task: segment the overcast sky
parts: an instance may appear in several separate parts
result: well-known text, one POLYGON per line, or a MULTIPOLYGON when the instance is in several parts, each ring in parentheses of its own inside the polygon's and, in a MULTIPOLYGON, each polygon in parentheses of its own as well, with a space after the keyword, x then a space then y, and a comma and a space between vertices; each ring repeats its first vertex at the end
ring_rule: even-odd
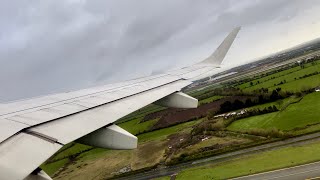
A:
POLYGON ((110 83, 152 74, 162 72, 168 69, 180 67, 200 61, 210 55, 227 34, 235 27, 241 25, 242 29, 239 35, 223 63, 225 68, 231 67, 252 61, 259 57, 282 50, 312 39, 320 37, 320 1, 316 0, 171 0, 67 0, 60 1, 53 0, 1 0, 0 5, 0 102, 83 88, 105 83, 110 83))

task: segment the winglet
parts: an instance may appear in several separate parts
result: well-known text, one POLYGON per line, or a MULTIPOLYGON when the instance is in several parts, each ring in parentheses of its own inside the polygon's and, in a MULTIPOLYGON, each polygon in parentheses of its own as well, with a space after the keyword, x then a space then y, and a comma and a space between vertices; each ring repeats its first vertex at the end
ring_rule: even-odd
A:
POLYGON ((212 66, 216 66, 219 67, 231 46, 233 42, 241 28, 242 27, 238 27, 234 29, 229 33, 229 34, 219 46, 212 55, 207 58, 198 64, 208 64, 212 66))

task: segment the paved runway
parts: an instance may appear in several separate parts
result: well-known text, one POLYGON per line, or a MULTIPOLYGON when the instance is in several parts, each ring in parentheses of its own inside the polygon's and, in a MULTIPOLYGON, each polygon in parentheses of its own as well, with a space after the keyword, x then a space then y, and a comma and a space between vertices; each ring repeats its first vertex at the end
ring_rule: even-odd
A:
POLYGON ((299 180, 312 179, 316 179, 320 180, 320 162, 314 162, 316 163, 312 163, 283 169, 267 172, 236 178, 232 179, 235 180, 261 180, 259 179, 268 180, 299 180))

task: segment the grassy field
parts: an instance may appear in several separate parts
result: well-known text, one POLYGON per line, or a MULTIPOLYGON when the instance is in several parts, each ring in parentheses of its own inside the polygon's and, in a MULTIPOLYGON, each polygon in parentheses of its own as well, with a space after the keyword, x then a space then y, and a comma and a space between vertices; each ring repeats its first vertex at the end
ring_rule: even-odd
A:
POLYGON ((66 164, 70 161, 69 158, 71 156, 80 152, 82 152, 91 149, 92 147, 85 145, 76 143, 72 143, 74 144, 66 145, 66 148, 62 148, 57 154, 50 159, 50 160, 54 162, 50 163, 48 163, 41 165, 42 168, 50 175, 51 175, 66 164))
POLYGON ((281 85, 271 87, 270 90, 271 90, 275 89, 279 87, 284 91, 290 91, 297 92, 306 89, 313 88, 319 86, 320 86, 320 74, 306 78, 301 79, 289 82, 286 83, 281 85))
POLYGON ((53 159, 60 159, 65 158, 71 155, 78 153, 82 151, 88 150, 89 149, 93 147, 81 144, 75 143, 72 147, 68 148, 55 156, 53 159))
POLYGON ((56 162, 45 165, 39 166, 50 176, 54 175, 53 174, 67 163, 70 161, 67 159, 61 159, 63 160, 56 161, 56 162))
POLYGON ((305 87, 314 87, 320 85, 320 75, 317 75, 301 79, 298 78, 317 71, 319 72, 320 70, 320 64, 313 65, 309 64, 305 64, 305 68, 301 69, 300 67, 296 67, 276 73, 256 80, 239 85, 238 87, 245 90, 246 91, 251 91, 256 89, 265 88, 276 89, 274 88, 281 87, 283 90, 298 91, 305 87), (277 85, 282 81, 286 81, 286 83, 281 85, 277 85), (252 86, 250 84, 251 82, 255 85, 252 86), (260 83, 257 84, 258 80, 260 83), (297 80, 294 79, 296 78, 297 80))
POLYGON ((277 128, 283 130, 291 130, 298 127, 304 127, 308 125, 320 122, 320 115, 319 111, 320 107, 320 93, 316 92, 311 94, 306 95, 299 103, 289 105, 285 110, 278 112, 272 113, 256 116, 251 117, 236 121, 227 128, 230 130, 242 130, 258 128, 277 128))
MULTIPOLYGON (((125 167, 128 167, 133 170, 139 169, 147 167, 152 166, 158 163, 162 160, 165 150, 166 146, 164 141, 153 141, 151 142, 139 144, 137 149, 133 150, 109 150, 95 149, 91 151, 84 153, 74 161, 67 166, 63 172, 53 178, 56 179, 79 179, 83 180, 88 179, 104 179, 113 176, 117 172, 125 167)), ((50 167, 50 171, 54 168, 50 167)), ((51 165, 54 166, 54 164, 51 165)))
POLYGON ((240 158, 223 163, 221 163, 214 165, 210 165, 194 168, 184 170, 178 174, 177 179, 190 179, 194 180, 213 179, 224 179, 262 172, 282 168, 312 162, 320 160, 320 153, 318 153, 320 150, 320 141, 312 143, 306 145, 290 147, 283 148, 266 152, 244 156, 240 158))
POLYGON ((270 123, 271 120, 276 117, 277 113, 278 112, 273 112, 275 113, 270 113, 262 115, 256 116, 254 116, 240 120, 234 122, 226 128, 229 130, 235 130, 235 131, 259 128, 267 128, 270 123))
POLYGON ((287 98, 283 99, 273 102, 257 105, 247 108, 246 108, 247 110, 258 109, 263 110, 264 108, 268 108, 270 106, 275 106, 280 110, 284 108, 290 104, 296 102, 300 100, 300 98, 299 97, 295 97, 294 96, 287 98))
POLYGON ((69 164, 62 173, 60 173, 53 178, 56 179, 91 179, 98 178, 98 176, 101 180, 103 176, 107 177, 107 175, 117 171, 127 165, 128 165, 128 161, 132 161, 132 153, 134 152, 126 151, 111 151, 104 153, 96 158, 92 158, 85 160, 84 161, 81 157, 80 159, 69 164), (112 166, 109 165, 112 164, 112 166))
POLYGON ((158 120, 158 119, 151 120, 141 123, 140 124, 140 120, 143 118, 136 118, 136 119, 119 124, 117 125, 120 127, 126 130, 132 134, 136 135, 137 134, 145 131, 152 127, 158 120))
POLYGON ((209 91, 214 89, 217 88, 222 87, 222 85, 218 85, 214 84, 215 85, 209 85, 200 90, 195 90, 187 92, 185 93, 193 97, 197 98, 197 97, 202 95, 209 91))
POLYGON ((200 142, 194 145, 188 147, 180 151, 176 156, 179 156, 180 154, 187 153, 197 152, 200 149, 205 147, 209 147, 213 145, 217 145, 218 144, 223 146, 224 145, 229 146, 227 145, 234 144, 244 144, 252 142, 250 139, 242 137, 231 137, 225 136, 227 137, 211 137, 210 139, 203 141, 200 142))
POLYGON ((213 96, 211 97, 210 97, 206 99, 199 101, 199 105, 210 103, 217 100, 221 99, 225 96, 213 96))
MULTIPOLYGON (((167 128, 145 133, 138 136, 139 141, 138 148, 135 150, 122 151, 118 150, 108 150, 99 148, 95 148, 89 151, 80 154, 66 169, 57 179, 70 178, 78 178, 83 179, 90 178, 94 175, 100 176, 99 174, 95 173, 93 168, 87 166, 87 164, 100 164, 104 170, 103 176, 107 176, 125 166, 129 163, 133 169, 137 169, 150 166, 160 161, 165 150, 164 142, 163 140, 169 135, 180 132, 185 132, 190 131, 192 126, 200 122, 202 120, 198 120, 180 124, 167 128), (114 164, 109 167, 101 164, 102 162, 107 163, 108 158, 114 164), (90 174, 83 176, 85 172, 90 174), (146 158, 145 154, 149 154, 146 158)), ((81 151, 91 148, 92 147, 80 144, 76 144, 65 149, 56 155, 53 159, 59 159, 64 158, 64 159, 51 163, 45 164, 41 166, 43 169, 51 175, 70 161, 68 157, 81 151)), ((138 121, 130 122, 123 123, 124 124, 123 128, 135 132, 138 125, 134 125, 138 121)), ((144 123, 139 129, 146 126, 144 123)))
POLYGON ((139 142, 151 141, 156 140, 160 140, 164 139, 169 135, 179 132, 186 132, 190 131, 192 126, 201 122, 203 120, 201 119, 193 121, 183 123, 170 127, 146 133, 142 134, 138 136, 139 142))
MULTIPOLYGON (((271 78, 278 78, 282 76, 284 76, 291 73, 301 70, 301 68, 299 67, 295 67, 293 68, 279 72, 271 75, 267 76, 251 81, 253 84, 257 84, 258 80, 260 82, 263 82, 271 80, 271 78)), ((250 84, 250 82, 249 82, 239 85, 239 88, 243 89, 246 88, 251 87, 250 84)), ((307 67, 309 66, 311 65, 307 65, 307 67)))
MULTIPOLYGON (((52 159, 53 160, 60 160, 59 161, 42 165, 43 168, 52 175, 53 173, 62 167, 67 163, 69 162, 69 158, 68 157, 78 153, 92 148, 92 147, 86 145, 75 143, 74 145, 70 146, 66 146, 66 148, 55 155, 52 159)), ((119 124, 119 126, 125 129, 131 133, 134 134, 144 131, 151 127, 157 120, 158 119, 148 121, 143 123, 138 123, 140 122, 140 118, 138 118, 133 120, 119 124)), ((103 155, 108 151, 103 149, 98 148, 94 148, 96 149, 81 154, 80 158, 87 160, 90 159, 94 159, 103 155)))
POLYGON ((117 121, 117 124, 121 124, 121 123, 133 120, 139 118, 143 118, 145 115, 156 112, 166 109, 165 107, 160 106, 152 104, 149 105, 132 113, 122 118, 117 121))

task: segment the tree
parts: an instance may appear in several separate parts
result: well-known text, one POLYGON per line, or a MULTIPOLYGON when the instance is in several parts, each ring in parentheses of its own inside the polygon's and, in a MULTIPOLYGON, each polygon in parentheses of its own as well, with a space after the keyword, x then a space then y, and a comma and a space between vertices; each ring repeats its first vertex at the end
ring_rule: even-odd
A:
POLYGON ((274 112, 279 110, 278 109, 275 105, 274 105, 273 104, 272 108, 274 112))
POLYGON ((249 99, 246 99, 245 103, 246 107, 249 107, 253 105, 253 103, 251 99, 252 98, 247 98, 249 99))
POLYGON ((268 111, 266 107, 262 110, 263 115, 264 114, 268 113, 268 111))
POLYGON ((261 104, 265 102, 265 99, 263 95, 259 95, 258 100, 259 104, 261 104))
POLYGON ((270 94, 270 99, 273 101, 275 101, 281 98, 280 97, 280 96, 277 90, 273 90, 271 96, 270 94))
POLYGON ((237 99, 236 99, 233 104, 233 108, 234 110, 243 108, 244 107, 244 103, 241 101, 237 99))
POLYGON ((228 101, 224 102, 224 103, 220 105, 220 112, 223 112, 221 113, 226 112, 227 112, 231 110, 232 106, 232 103, 229 101, 228 101))

